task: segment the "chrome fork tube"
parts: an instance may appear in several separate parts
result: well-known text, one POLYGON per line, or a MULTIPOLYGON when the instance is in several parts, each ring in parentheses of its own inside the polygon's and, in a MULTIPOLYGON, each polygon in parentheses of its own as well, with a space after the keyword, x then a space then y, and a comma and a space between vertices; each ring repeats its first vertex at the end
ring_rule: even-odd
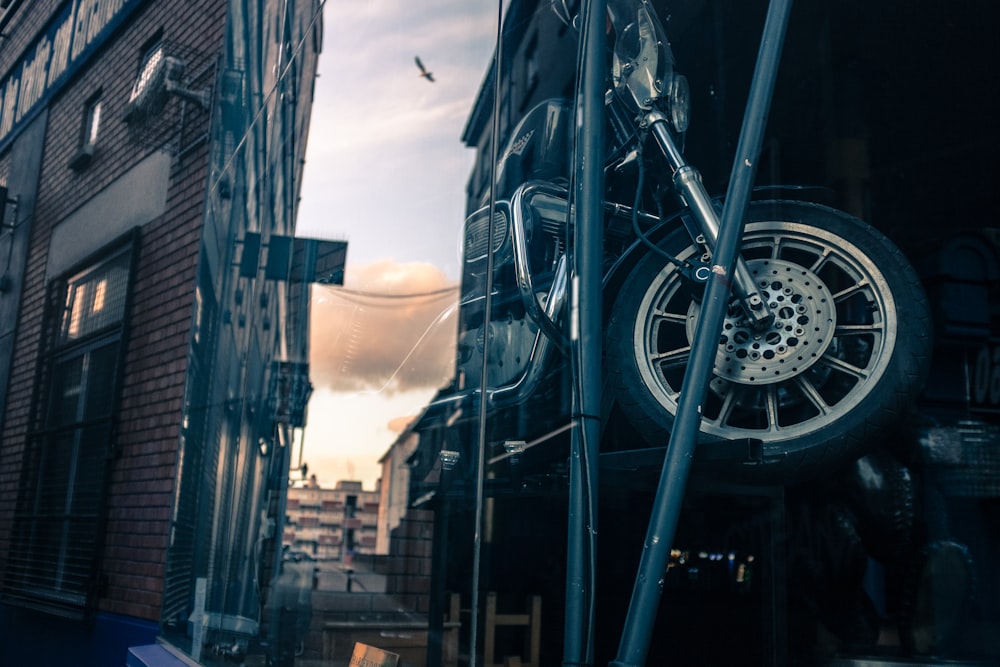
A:
MULTIPOLYGON (((655 109, 646 115, 645 120, 672 170, 674 187, 691 211, 708 246, 714 251, 719 234, 720 219, 703 184, 700 172, 694 167, 687 163, 668 128, 666 115, 655 109)), ((734 292, 742 302, 747 316, 759 327, 767 326, 774 318, 767 303, 762 297, 742 256, 737 255, 734 276, 734 292)))

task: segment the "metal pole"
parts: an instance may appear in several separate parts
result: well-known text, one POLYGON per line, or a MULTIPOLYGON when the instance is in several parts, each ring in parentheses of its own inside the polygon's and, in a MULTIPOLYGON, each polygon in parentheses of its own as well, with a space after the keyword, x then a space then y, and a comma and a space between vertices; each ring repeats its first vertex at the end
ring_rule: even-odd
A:
POLYGON ((572 253, 572 303, 570 311, 570 349, 573 356, 572 370, 574 419, 578 424, 571 436, 564 641, 564 666, 592 665, 594 644, 593 629, 595 590, 597 495, 601 394, 602 318, 603 189, 604 117, 606 22, 607 0, 588 0, 584 5, 584 17, 579 54, 581 75, 576 102, 575 176, 573 193, 575 214, 572 253))
MULTIPOLYGON (((475 503, 473 535, 473 555, 470 598, 471 597, 469 667, 477 667, 478 657, 479 593, 481 574, 482 546, 482 532, 484 516, 485 460, 487 434, 490 344, 490 330, 494 277, 494 254, 491 247, 487 253, 486 278, 484 301, 484 335, 482 356, 478 419, 478 436, 476 440, 475 463, 475 503)), ((493 110, 490 170, 488 239, 494 239, 495 215, 497 196, 496 169, 499 157, 500 123, 503 77, 502 70, 505 56, 503 48, 503 26, 504 12, 503 1, 497 0, 496 48, 494 55, 494 106, 493 110)))
POLYGON ((696 328, 689 365, 684 378, 675 421, 666 455, 638 572, 618 654, 612 665, 616 667, 639 667, 645 664, 662 589, 662 583, 677 525, 689 470, 700 426, 700 407, 713 371, 718 337, 724 320, 735 262, 743 231, 743 224, 768 115, 792 0, 772 0, 769 6, 722 217, 718 242, 713 259, 712 275, 708 283, 702 309, 696 328))
POLYGON ((432 537, 431 586, 428 613, 428 637, 426 659, 426 667, 443 667, 443 643, 446 575, 447 571, 447 554, 449 513, 448 492, 446 476, 450 476, 450 472, 442 470, 442 483, 438 491, 432 537))

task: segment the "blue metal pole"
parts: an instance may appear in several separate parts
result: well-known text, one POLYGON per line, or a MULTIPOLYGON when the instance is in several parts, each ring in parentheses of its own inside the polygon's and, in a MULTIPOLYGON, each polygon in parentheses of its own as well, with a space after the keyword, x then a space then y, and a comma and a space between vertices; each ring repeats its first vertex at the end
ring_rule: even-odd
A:
POLYGON ((649 526, 617 657, 611 664, 615 667, 639 667, 645 663, 662 591, 663 579, 676 529, 700 426, 700 408, 713 372, 718 339, 725 317, 735 263, 743 233, 744 221, 767 120, 792 0, 772 0, 769 6, 721 221, 718 241, 714 252, 712 270, 695 333, 689 365, 686 372, 649 526))
POLYGON ((605 35, 607 0, 588 0, 584 5, 584 18, 579 56, 582 60, 577 100, 575 155, 574 201, 576 213, 572 251, 572 305, 570 311, 570 354, 574 355, 572 366, 574 428, 571 437, 566 580, 566 617, 564 629, 564 666, 571 667, 593 664, 593 624, 596 577, 595 573, 598 466, 600 430, 602 331, 602 282, 604 175, 604 93, 606 88, 605 35))

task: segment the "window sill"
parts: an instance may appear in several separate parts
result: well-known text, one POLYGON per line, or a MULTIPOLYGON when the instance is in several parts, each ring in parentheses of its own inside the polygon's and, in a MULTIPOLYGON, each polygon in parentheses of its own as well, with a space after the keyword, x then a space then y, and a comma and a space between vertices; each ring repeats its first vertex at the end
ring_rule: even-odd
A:
POLYGON ((0 602, 15 607, 71 620, 80 621, 84 620, 88 615, 84 597, 77 595, 62 595, 40 591, 29 592, 25 591, 8 590, 3 595, 0 602))
POLYGON ((95 152, 95 148, 93 144, 82 144, 70 161, 68 167, 76 171, 79 171, 87 167, 92 162, 95 152))
POLYGON ((126 667, 200 667, 200 663, 194 661, 181 651, 161 639, 157 644, 129 647, 126 663, 126 667))

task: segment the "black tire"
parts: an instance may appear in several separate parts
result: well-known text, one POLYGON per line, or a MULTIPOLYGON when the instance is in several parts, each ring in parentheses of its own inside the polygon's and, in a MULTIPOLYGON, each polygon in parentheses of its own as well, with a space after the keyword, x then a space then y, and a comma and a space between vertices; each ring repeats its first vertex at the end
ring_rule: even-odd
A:
MULTIPOLYGON (((740 481, 768 483, 798 482, 850 462, 899 421, 919 391, 930 360, 931 326, 927 301, 917 275, 898 248, 872 226, 842 212, 807 202, 755 202, 749 207, 741 251, 772 306, 776 324, 760 335, 740 325, 738 308, 727 316, 721 337, 714 375, 702 406, 701 436, 695 460, 740 481)), ((607 327, 607 361, 616 402, 638 431, 652 445, 665 445, 669 439, 703 289, 685 278, 676 265, 657 252, 640 258, 618 293, 607 327)), ((681 262, 700 260, 700 251, 682 230, 662 240, 660 246, 681 262)))

